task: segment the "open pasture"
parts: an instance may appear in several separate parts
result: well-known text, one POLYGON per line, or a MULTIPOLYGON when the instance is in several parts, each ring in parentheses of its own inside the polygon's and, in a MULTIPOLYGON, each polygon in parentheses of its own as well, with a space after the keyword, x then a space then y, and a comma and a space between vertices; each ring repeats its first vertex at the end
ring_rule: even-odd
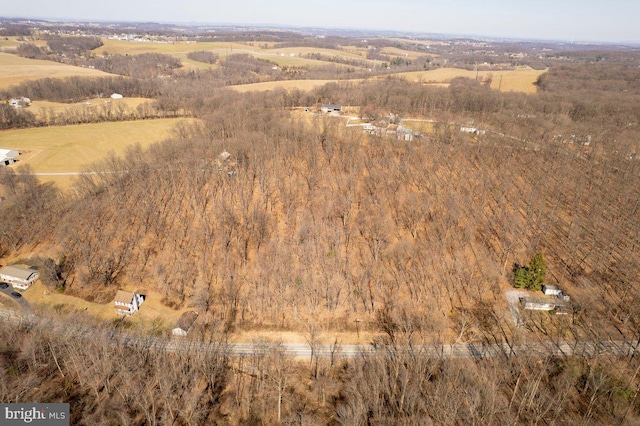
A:
POLYGON ((108 104, 115 108, 119 108, 123 106, 127 109, 134 109, 146 102, 152 102, 152 99, 142 98, 125 98, 120 99, 100 98, 88 99, 90 100, 74 103, 64 103, 45 101, 32 101, 31 106, 27 109, 39 118, 42 118, 52 113, 54 114, 58 114, 78 108, 99 108, 108 104))
POLYGON ((382 54, 394 57, 398 57, 410 59, 415 59, 419 57, 429 56, 432 57, 438 57, 434 54, 429 54, 421 52, 406 50, 394 47, 384 47, 381 51, 382 54))
POLYGON ((287 90, 296 89, 303 91, 307 91, 324 85, 331 82, 336 82, 339 80, 285 80, 281 81, 273 81, 240 85, 230 86, 228 87, 240 93, 250 92, 267 91, 274 90, 280 88, 287 90))
POLYGON ((177 118, 175 119, 162 119, 103 123, 48 127, 4 131, 0 132, 0 146, 7 149, 14 149, 21 152, 20 161, 14 166, 29 165, 34 173, 52 173, 39 176, 41 180, 54 182, 64 189, 70 186, 73 175, 60 175, 81 172, 91 164, 103 158, 110 152, 120 155, 124 153, 127 147, 137 143, 144 147, 168 137, 172 129, 179 123, 193 121, 188 119, 177 118))
POLYGON ((142 42, 108 39, 103 39, 104 45, 94 50, 96 54, 100 55, 104 53, 113 54, 127 54, 132 55, 146 53, 160 53, 170 55, 180 59, 185 70, 215 68, 215 65, 206 64, 188 59, 187 55, 191 52, 200 51, 208 51, 218 55, 222 59, 232 54, 248 54, 258 58, 270 61, 280 66, 288 66, 316 68, 332 64, 332 62, 310 59, 302 56, 311 53, 318 53, 329 56, 337 56, 349 59, 365 59, 357 53, 331 49, 299 47, 272 49, 265 49, 254 44, 223 42, 177 42, 173 43, 147 42, 142 42))
POLYGON ((5 89, 13 85, 19 84, 26 81, 44 78, 61 78, 74 76, 95 77, 109 76, 110 74, 94 69, 84 68, 43 60, 29 59, 6 53, 0 53, 0 88, 5 89))
MULTIPOLYGON (((537 89, 534 83, 546 70, 536 70, 529 68, 518 68, 518 69, 503 71, 479 71, 477 74, 479 79, 483 81, 492 76, 491 88, 506 92, 513 91, 528 93, 535 93, 537 89)), ((411 81, 432 84, 437 84, 450 83, 454 78, 463 77, 474 79, 476 78, 476 72, 474 71, 452 68, 442 68, 437 70, 411 72, 394 74, 394 75, 411 81)))

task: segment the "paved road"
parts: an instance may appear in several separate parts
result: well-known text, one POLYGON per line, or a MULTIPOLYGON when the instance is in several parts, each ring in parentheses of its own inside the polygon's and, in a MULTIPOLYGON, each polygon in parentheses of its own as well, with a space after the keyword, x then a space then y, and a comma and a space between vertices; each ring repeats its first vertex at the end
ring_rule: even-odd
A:
MULTIPOLYGON (((518 356, 541 357, 552 355, 565 356, 593 356, 601 354, 611 354, 621 356, 640 355, 639 342, 612 341, 592 342, 553 342, 549 341, 514 345, 502 344, 448 344, 392 348, 387 346, 359 345, 318 345, 315 349, 314 355, 324 358, 334 357, 339 358, 355 358, 370 354, 378 354, 391 356, 394 352, 411 351, 415 354, 420 353, 426 356, 448 358, 472 358, 476 359, 518 356)), ((139 336, 123 332, 86 327, 38 317, 30 313, 21 313, 7 309, 0 309, 0 316, 13 323, 31 326, 43 326, 61 335, 66 335, 75 338, 94 339, 99 336, 106 338, 115 345, 148 350, 160 350, 172 352, 223 352, 232 356, 259 356, 272 350, 279 349, 289 357, 310 359, 312 355, 311 347, 307 344, 295 343, 253 343, 199 342, 182 339, 169 339, 139 336)))

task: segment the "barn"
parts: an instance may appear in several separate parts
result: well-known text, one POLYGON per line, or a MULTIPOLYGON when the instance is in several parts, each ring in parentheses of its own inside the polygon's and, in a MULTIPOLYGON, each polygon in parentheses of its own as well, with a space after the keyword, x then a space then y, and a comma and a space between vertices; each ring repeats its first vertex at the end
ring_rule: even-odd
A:
POLYGON ((4 165, 6 166, 14 163, 17 161, 17 157, 21 154, 18 151, 14 150, 4 149, 0 149, 0 165, 4 165))

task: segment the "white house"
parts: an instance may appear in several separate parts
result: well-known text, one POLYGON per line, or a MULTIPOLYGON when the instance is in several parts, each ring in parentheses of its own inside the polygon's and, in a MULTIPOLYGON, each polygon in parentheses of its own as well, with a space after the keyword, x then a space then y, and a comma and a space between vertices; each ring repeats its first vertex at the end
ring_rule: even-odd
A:
POLYGON ((116 313, 119 315, 130 315, 139 309, 140 305, 144 302, 145 296, 137 293, 129 292, 119 289, 114 300, 116 313))
POLYGON ((542 290, 545 295, 550 296, 561 296, 562 294, 562 290, 559 286, 546 284, 542 286, 542 290))
POLYGON ((21 154, 18 151, 6 149, 0 149, 0 165, 9 165, 14 163, 17 161, 17 157, 21 154))
POLYGON ((198 316, 198 313, 194 311, 188 311, 183 313, 177 322, 176 327, 172 329, 172 334, 176 336, 186 336, 196 320, 198 316))
POLYGON ((466 133, 472 133, 478 135, 483 135, 487 132, 485 130, 481 130, 474 127, 472 127, 462 126, 461 128, 460 126, 460 131, 466 133))
POLYGON ((13 265, 11 266, 6 266, 0 269, 0 280, 10 284, 16 289, 25 290, 29 288, 39 277, 38 271, 23 266, 13 265))
POLYGON ((22 97, 20 98, 13 98, 9 100, 9 105, 17 109, 17 108, 21 108, 29 106, 31 103, 31 98, 22 97))
POLYGON ((333 104, 323 104, 321 108, 321 112, 326 113, 332 113, 334 112, 339 113, 341 110, 341 105, 333 104))

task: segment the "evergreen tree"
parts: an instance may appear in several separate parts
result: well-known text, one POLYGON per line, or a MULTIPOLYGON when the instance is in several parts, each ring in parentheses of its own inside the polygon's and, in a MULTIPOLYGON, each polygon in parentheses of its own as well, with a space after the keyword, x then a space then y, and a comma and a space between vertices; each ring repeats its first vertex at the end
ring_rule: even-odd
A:
POLYGON ((529 288, 530 280, 531 282, 530 272, 528 267, 520 267, 514 270, 514 286, 517 288, 529 288))
POLYGON ((546 263, 541 252, 538 252, 532 259, 530 263, 529 269, 531 277, 531 281, 529 289, 534 290, 541 290, 542 286, 544 283, 546 272, 547 270, 546 263))
POLYGON ((544 283, 547 267, 543 255, 539 251, 531 260, 529 266, 517 266, 514 270, 514 286, 517 288, 524 288, 530 290, 535 290, 539 291, 544 283))

